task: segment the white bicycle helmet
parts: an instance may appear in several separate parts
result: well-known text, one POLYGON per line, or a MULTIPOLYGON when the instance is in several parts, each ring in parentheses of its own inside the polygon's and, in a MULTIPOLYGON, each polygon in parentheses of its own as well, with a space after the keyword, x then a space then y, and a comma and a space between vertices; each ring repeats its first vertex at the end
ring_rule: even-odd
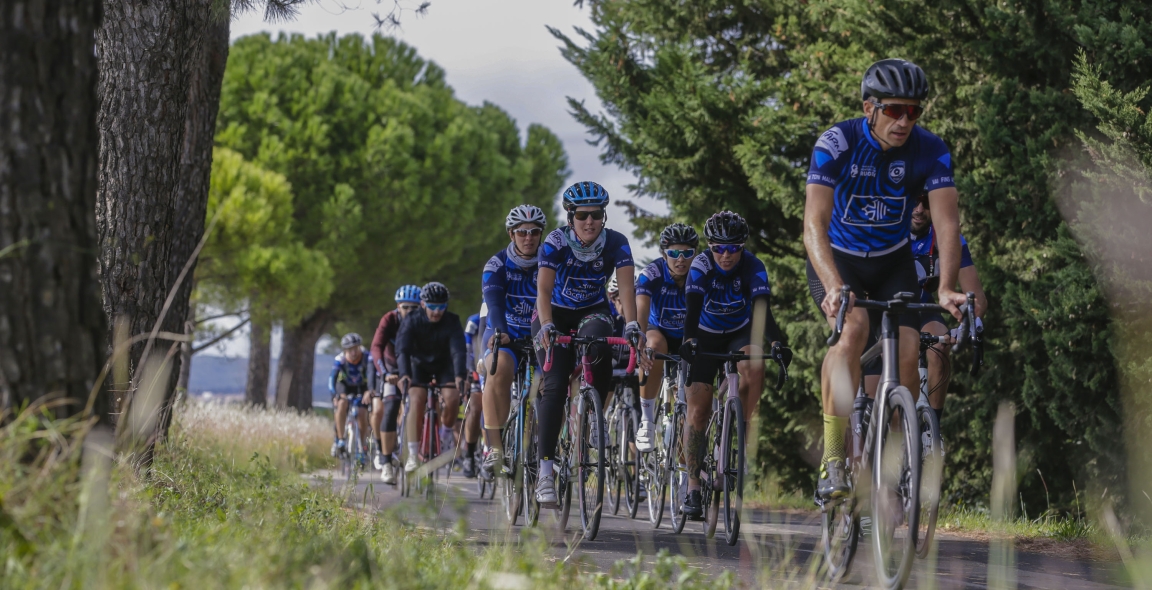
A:
POLYGON ((510 230, 520 225, 527 223, 539 224, 542 228, 546 226, 546 215, 540 208, 529 204, 522 204, 511 209, 506 218, 506 229, 510 230))

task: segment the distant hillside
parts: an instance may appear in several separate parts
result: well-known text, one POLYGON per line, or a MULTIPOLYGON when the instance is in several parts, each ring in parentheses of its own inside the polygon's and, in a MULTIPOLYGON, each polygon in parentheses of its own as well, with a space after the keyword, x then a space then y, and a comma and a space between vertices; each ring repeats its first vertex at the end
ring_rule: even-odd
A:
MULTIPOLYGON (((244 392, 247 376, 247 358, 229 358, 217 356, 199 355, 193 358, 190 376, 189 389, 190 393, 199 395, 208 392, 215 394, 240 394, 244 392)), ((332 362, 332 356, 317 354, 315 358, 315 367, 313 381, 313 399, 317 401, 330 402, 330 397, 327 390, 327 381, 332 362)), ((273 359, 269 387, 270 396, 275 386, 275 376, 278 359, 273 359)))

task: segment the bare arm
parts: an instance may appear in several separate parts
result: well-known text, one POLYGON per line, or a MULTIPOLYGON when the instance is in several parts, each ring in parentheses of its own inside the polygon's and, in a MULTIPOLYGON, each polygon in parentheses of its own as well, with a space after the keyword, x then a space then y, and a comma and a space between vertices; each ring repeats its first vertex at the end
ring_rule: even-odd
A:
MULTIPOLYGON (((537 283, 538 292, 537 297, 537 312, 538 320, 541 326, 552 323, 553 319, 552 316, 553 312, 551 295, 555 284, 556 270, 540 266, 538 270, 537 283)), ((541 334, 541 341, 547 349, 550 345, 550 336, 542 331, 541 334)))
POLYGON ((806 200, 804 214, 803 240, 810 261, 825 289, 825 299, 821 306, 826 315, 830 317, 835 316, 839 308, 840 292, 843 282, 835 265, 828 232, 834 204, 834 190, 830 187, 809 183, 806 187, 806 200))
POLYGON ((647 295, 638 294, 635 296, 637 313, 637 320, 640 326, 642 332, 648 332, 648 320, 651 307, 651 297, 647 295))
POLYGON ((988 303, 975 265, 959 269, 959 282, 962 293, 973 292, 975 295, 975 313, 976 317, 982 318, 987 308, 988 303))
POLYGON ((958 307, 966 302, 966 297, 953 289, 957 286, 961 253, 958 202, 958 193, 953 186, 934 190, 929 193, 929 203, 932 213, 933 226, 939 251, 939 263, 940 285, 938 291, 939 304, 949 311, 957 320, 962 319, 958 307))
POLYGON ((620 310, 626 322, 637 321, 636 295, 635 290, 635 266, 624 266, 616 269, 616 277, 618 283, 622 309, 620 310))

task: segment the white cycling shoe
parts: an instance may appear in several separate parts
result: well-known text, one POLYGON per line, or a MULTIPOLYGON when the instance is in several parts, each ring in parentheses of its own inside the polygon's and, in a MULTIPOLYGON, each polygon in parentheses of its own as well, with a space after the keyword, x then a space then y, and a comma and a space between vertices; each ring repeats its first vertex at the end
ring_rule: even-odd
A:
POLYGON ((535 498, 541 508, 557 508, 558 504, 558 499, 555 487, 555 474, 539 477, 535 491, 535 498))
POLYGON ((639 451, 645 453, 652 451, 655 446, 655 439, 656 427, 654 422, 643 420, 636 434, 636 446, 639 451))
POLYGON ((390 462, 383 464, 381 479, 384 484, 395 485, 397 480, 395 467, 390 462))
POLYGON ((420 466, 419 462, 414 454, 409 454, 404 467, 405 471, 409 473, 415 472, 420 466))

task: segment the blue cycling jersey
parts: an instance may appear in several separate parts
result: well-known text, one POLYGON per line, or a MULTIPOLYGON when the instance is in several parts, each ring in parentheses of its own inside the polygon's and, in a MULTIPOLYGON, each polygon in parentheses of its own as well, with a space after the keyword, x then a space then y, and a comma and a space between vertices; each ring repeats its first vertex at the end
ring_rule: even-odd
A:
POLYGON ((749 323, 752 311, 751 300, 759 296, 769 296, 771 292, 765 265, 745 248, 738 264, 726 273, 716 264, 713 253, 708 250, 696 256, 689 271, 684 293, 696 293, 705 296, 699 322, 700 329, 714 333, 726 333, 736 331, 749 323))
POLYGON ((537 266, 522 268, 508 261, 506 250, 502 250, 488 260, 484 268, 482 278, 482 290, 484 302, 487 306, 487 327, 499 330, 514 339, 530 336, 532 316, 536 305, 537 289, 537 266))
POLYGON ((551 300, 554 306, 570 309, 582 309, 603 303, 606 299, 605 285, 615 269, 634 265, 628 241, 624 235, 606 228, 602 230, 606 233, 603 247, 599 254, 587 261, 580 260, 572 250, 565 235, 568 227, 562 227, 550 233, 541 247, 540 266, 556 270, 556 278, 551 300))
MULTIPOLYGON (((929 227, 928 231, 921 236, 912 235, 912 251, 916 266, 919 280, 922 286, 927 277, 938 275, 939 252, 935 242, 934 228, 929 227)), ((965 237, 961 234, 961 257, 960 268, 975 266, 965 237)), ((921 301, 925 303, 934 303, 933 293, 922 289, 921 296, 921 301)))
POLYGON ((343 351, 335 357, 328 384, 329 392, 335 394, 337 382, 342 382, 349 387, 368 386, 368 372, 373 363, 371 353, 363 350, 360 362, 356 364, 349 363, 343 351))
POLYGON ((904 145, 884 151, 868 130, 864 117, 838 123, 820 136, 812 153, 807 182, 834 188, 834 208, 829 230, 831 245, 837 249, 855 252, 881 253, 894 250, 906 242, 910 233, 911 213, 919 193, 954 186, 952 165, 949 150, 940 138, 919 126, 914 126, 904 145))
POLYGON ((636 282, 636 294, 649 296, 651 300, 648 324, 650 328, 660 328, 666 335, 676 338, 682 338, 687 309, 684 288, 676 284, 664 258, 660 258, 648 265, 639 276, 636 282))

